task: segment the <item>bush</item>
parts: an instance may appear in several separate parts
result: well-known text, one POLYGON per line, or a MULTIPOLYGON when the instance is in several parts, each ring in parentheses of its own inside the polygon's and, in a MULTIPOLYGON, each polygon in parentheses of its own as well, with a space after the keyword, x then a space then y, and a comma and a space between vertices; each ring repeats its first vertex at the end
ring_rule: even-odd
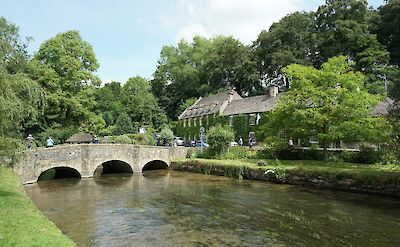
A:
POLYGON ((207 134, 208 144, 209 142, 210 147, 217 155, 221 154, 225 151, 226 151, 229 146, 230 142, 234 141, 234 133, 232 129, 228 126, 222 126, 219 124, 210 128, 207 134))
POLYGON ((129 136, 125 135, 122 135, 118 136, 112 136, 110 137, 110 141, 111 143, 128 144, 133 144, 133 141, 129 136))
POLYGON ((174 134, 172 130, 168 127, 164 127, 164 129, 163 127, 160 133, 160 137, 164 140, 168 140, 166 141, 170 144, 172 144, 174 138, 174 134))
POLYGON ((26 149, 25 145, 24 144, 21 140, 10 138, 0 138, 0 165, 2 164, 6 164, 11 166, 17 162, 19 158, 21 158, 22 155, 26 149))
POLYGON ((245 147, 241 147, 237 146, 239 147, 230 147, 228 150, 228 152, 226 152, 220 155, 220 159, 243 159, 248 157, 248 152, 247 152, 245 147))

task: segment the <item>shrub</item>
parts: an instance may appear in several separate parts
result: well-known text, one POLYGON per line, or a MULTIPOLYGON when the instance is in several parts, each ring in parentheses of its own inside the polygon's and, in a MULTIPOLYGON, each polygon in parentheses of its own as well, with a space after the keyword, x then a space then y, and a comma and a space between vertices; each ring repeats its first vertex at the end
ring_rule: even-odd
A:
POLYGON ((22 155, 26 149, 25 145, 24 144, 21 140, 10 138, 0 138, 0 165, 2 164, 6 164, 12 166, 22 155))
POLYGON ((133 140, 129 137, 126 135, 122 135, 118 136, 111 136, 110 138, 110 142, 112 143, 129 144, 133 144, 133 140))
POLYGON ((232 129, 228 126, 222 126, 219 124, 210 128, 207 134, 208 143, 210 144, 210 148, 217 154, 221 154, 225 151, 226 151, 229 146, 230 142, 234 141, 234 133, 232 129))
POLYGON ((174 138, 174 134, 172 130, 168 127, 164 127, 161 131, 160 133, 160 137, 164 140, 168 140, 166 141, 170 144, 172 143, 174 138))
POLYGON ((228 151, 220 155, 220 158, 223 159, 243 159, 248 157, 248 154, 245 147, 241 147, 237 146, 239 147, 230 147, 228 151))

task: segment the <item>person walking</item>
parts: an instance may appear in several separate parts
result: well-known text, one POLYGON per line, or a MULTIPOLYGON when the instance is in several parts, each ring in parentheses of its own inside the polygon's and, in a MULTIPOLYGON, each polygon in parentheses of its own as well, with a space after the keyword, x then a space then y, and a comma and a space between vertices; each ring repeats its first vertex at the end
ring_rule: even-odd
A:
POLYGON ((35 140, 31 134, 29 134, 26 138, 27 146, 29 150, 32 150, 34 140, 35 140))
POLYGON ((243 140, 241 136, 240 137, 238 141, 239 146, 243 146, 243 140))
POLYGON ((250 136, 248 142, 250 149, 251 149, 253 145, 253 138, 251 137, 250 136))
POLYGON ((51 137, 48 137, 47 141, 46 139, 46 148, 53 147, 54 146, 54 142, 52 138, 51 137))

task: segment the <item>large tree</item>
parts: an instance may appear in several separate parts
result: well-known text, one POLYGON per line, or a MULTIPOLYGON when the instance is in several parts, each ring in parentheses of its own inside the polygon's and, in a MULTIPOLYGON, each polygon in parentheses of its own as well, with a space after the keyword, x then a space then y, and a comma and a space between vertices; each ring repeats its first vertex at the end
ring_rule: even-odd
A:
POLYGON ((315 24, 314 17, 314 13, 300 12, 296 12, 286 16, 277 22, 272 24, 268 31, 262 31, 253 45, 254 52, 259 70, 260 76, 265 84, 275 83, 286 84, 282 77, 282 69, 286 66, 293 63, 307 65, 312 65, 315 58, 316 53, 315 49, 316 43, 314 31, 315 24))
POLYGON ((167 121, 164 111, 159 107, 156 99, 151 92, 151 87, 149 81, 141 77, 132 77, 125 83, 123 87, 123 91, 122 102, 125 107, 125 111, 130 117, 132 122, 135 122, 141 125, 149 125, 158 128, 167 121))
POLYGON ((36 124, 38 119, 45 104, 44 100, 43 91, 37 83, 29 78, 26 74, 28 59, 26 48, 27 43, 20 37, 18 27, 1 17, 0 20, 0 137, 15 137, 25 133, 31 126, 36 124))
POLYGON ((338 140, 349 141, 380 141, 387 133, 387 123, 385 119, 372 116, 373 110, 380 97, 368 93, 364 86, 364 76, 359 72, 353 72, 353 63, 349 62, 347 57, 341 56, 330 59, 322 65, 320 70, 313 67, 293 64, 288 66, 285 70, 286 75, 291 78, 291 88, 280 100, 277 107, 270 115, 270 120, 267 124, 267 129, 271 134, 282 133, 288 138, 302 138, 307 139, 316 138, 323 147, 326 158, 328 145, 333 142, 338 140))
MULTIPOLYGON (((47 104, 46 110, 38 131, 42 131, 48 128, 68 129, 73 128, 85 131, 91 131, 96 132, 104 126, 104 121, 100 116, 93 113, 96 107, 95 94, 95 89, 99 84, 99 79, 93 74, 99 66, 96 59, 92 46, 87 42, 83 40, 77 31, 68 31, 57 35, 41 44, 39 51, 36 53, 31 63, 32 78, 38 81, 45 91, 47 104)), ((68 137, 64 135, 62 138, 68 137)))
POLYGON ((391 63, 400 66, 400 5, 400 0, 388 0, 385 4, 379 7, 379 13, 380 19, 376 33, 377 31, 379 41, 387 47, 390 54, 391 59, 391 63))
POLYGON ((366 82, 371 92, 379 93, 383 91, 384 79, 384 65, 389 61, 389 55, 384 46, 379 43, 375 34, 370 33, 369 20, 371 12, 368 8, 368 4, 366 0, 343 0, 339 1, 333 0, 326 0, 325 4, 320 6, 316 13, 316 26, 318 59, 314 65, 319 66, 330 58, 339 55, 344 55, 356 62, 356 68, 367 75, 366 82))
POLYGON ((249 48, 231 37, 218 36, 211 39, 207 39, 199 37, 194 37, 192 42, 180 41, 176 47, 172 46, 164 46, 161 52, 159 62, 152 81, 152 91, 159 100, 160 104, 166 111, 168 116, 173 119, 177 117, 180 105, 190 98, 209 95, 230 87, 236 87, 239 93, 244 95, 257 93, 260 88, 255 62, 253 62, 249 48))

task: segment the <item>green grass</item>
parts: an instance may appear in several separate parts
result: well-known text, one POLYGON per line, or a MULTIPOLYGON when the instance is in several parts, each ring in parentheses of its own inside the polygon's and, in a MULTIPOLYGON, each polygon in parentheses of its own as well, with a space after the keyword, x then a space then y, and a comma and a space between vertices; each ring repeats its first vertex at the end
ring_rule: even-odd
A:
POLYGON ((321 175, 332 179, 339 178, 348 178, 364 180, 376 180, 380 182, 391 181, 395 180, 400 181, 400 165, 371 165, 337 162, 339 163, 304 160, 270 160, 250 159, 228 160, 202 159, 187 159, 185 160, 177 160, 176 163, 182 163, 190 161, 197 161, 204 165, 232 167, 245 167, 251 169, 260 169, 267 170, 271 169, 275 170, 278 169, 287 174, 304 176, 308 177, 321 175), (259 166, 257 163, 261 161, 267 165, 259 166))
POLYGON ((71 246, 75 246, 74 242, 60 232, 61 231, 38 210, 30 199, 24 192, 19 179, 10 169, 0 165, 0 246, 5 247, 25 247, 54 246, 58 247, 71 246))

